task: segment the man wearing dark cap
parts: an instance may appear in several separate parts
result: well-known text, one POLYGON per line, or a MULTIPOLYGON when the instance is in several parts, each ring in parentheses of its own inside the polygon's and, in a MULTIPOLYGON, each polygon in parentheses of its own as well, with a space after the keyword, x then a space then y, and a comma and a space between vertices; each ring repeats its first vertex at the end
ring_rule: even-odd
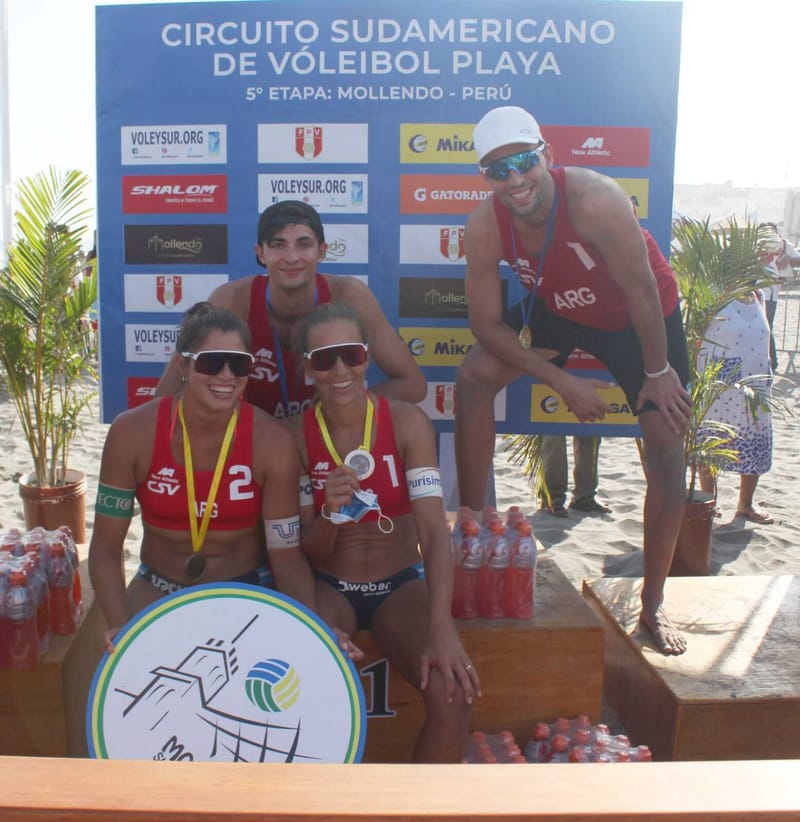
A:
MULTIPOLYGON (((215 289, 209 297, 210 303, 229 309, 248 322, 252 335, 252 351, 256 361, 244 398, 279 418, 291 417, 310 405, 316 389, 306 381, 297 353, 292 350, 292 333, 295 323, 309 313, 317 303, 344 302, 355 308, 364 326, 371 357, 386 377, 384 381, 370 386, 370 390, 388 397, 419 403, 424 398, 426 390, 425 378, 405 344, 387 320, 373 294, 366 285, 354 277, 318 274, 317 267, 327 250, 322 223, 316 209, 301 201, 282 201, 269 206, 261 215, 257 226, 256 260, 268 273, 233 280, 215 289)), ((158 385, 156 396, 179 389, 179 375, 170 362, 158 385)))
POLYGON ((581 167, 553 167, 553 152, 534 117, 522 108, 507 105, 489 111, 477 124, 473 137, 480 167, 493 192, 470 214, 465 232, 466 292, 471 328, 477 340, 457 373, 456 457, 461 504, 478 510, 483 506, 494 447, 494 394, 523 373, 550 385, 582 423, 599 420, 612 409, 597 390, 605 384, 571 374, 561 367, 575 347, 601 359, 625 392, 630 406, 639 416, 645 447, 648 485, 644 509, 644 578, 640 623, 651 632, 659 649, 666 654, 682 654, 687 644, 662 609, 663 592, 686 500, 683 437, 689 421, 688 364, 674 276, 652 237, 637 222, 628 196, 612 178, 581 167), (499 264, 508 261, 519 280, 520 303, 507 310, 501 299, 499 264))

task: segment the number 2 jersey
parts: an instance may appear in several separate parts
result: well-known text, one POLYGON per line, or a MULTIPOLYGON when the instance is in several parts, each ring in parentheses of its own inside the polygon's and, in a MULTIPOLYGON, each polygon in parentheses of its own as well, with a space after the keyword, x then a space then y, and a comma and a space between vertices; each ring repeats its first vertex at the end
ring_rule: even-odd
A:
MULTIPOLYGON (((185 466, 176 462, 172 454, 171 442, 174 426, 180 424, 172 396, 166 396, 159 401, 156 430, 149 470, 146 479, 136 488, 136 496, 140 504, 143 522, 153 527, 175 531, 190 531, 185 466)), ((254 482, 252 468, 253 440, 253 407, 245 402, 240 402, 239 416, 222 474, 209 523, 209 531, 233 531, 247 529, 261 523, 262 488, 254 482)), ((193 471, 198 521, 202 516, 215 471, 198 471, 193 471)))
MULTIPOLYGON (((372 474, 359 482, 360 487, 375 494, 383 515, 393 518, 411 513, 404 463, 398 454, 392 420, 390 402, 384 397, 370 395, 370 399, 376 404, 374 423, 376 431, 375 441, 370 451, 376 464, 372 474)), ((337 465, 324 442, 313 406, 304 412, 303 423, 309 470, 316 512, 320 512, 325 501, 325 479, 337 465)), ((380 515, 375 511, 370 511, 361 522, 378 520, 380 515)))

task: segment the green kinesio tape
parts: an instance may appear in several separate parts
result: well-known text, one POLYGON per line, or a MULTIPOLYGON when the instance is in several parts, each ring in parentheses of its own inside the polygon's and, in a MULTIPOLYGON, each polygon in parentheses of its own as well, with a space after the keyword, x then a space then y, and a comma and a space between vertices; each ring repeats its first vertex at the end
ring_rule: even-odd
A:
POLYGON ((95 506, 96 513, 119 518, 131 518, 133 513, 134 490, 119 489, 99 482, 95 506))

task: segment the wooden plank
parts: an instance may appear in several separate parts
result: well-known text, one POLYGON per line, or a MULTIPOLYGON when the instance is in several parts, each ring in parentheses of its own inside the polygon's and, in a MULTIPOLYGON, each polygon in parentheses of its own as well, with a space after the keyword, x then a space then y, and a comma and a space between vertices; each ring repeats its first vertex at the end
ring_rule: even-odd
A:
POLYGON ((565 822, 699 822, 786 822, 797 819, 800 812, 800 761, 657 763, 611 766, 585 764, 497 766, 455 765, 314 765, 199 763, 0 758, 0 817, 4 820, 42 820, 110 822, 169 822, 195 820, 240 820, 250 822, 321 820, 347 822, 421 820, 557 820, 565 822))
MULTIPOLYGON (((458 625, 462 640, 481 677, 483 697, 475 704, 470 728, 489 732, 511 729, 521 746, 530 738, 534 723, 584 713, 599 722, 603 687, 603 631, 601 623, 555 563, 548 559, 540 561, 535 594, 536 610, 533 620, 460 620, 458 625)), ((391 668, 376 647, 369 632, 359 632, 354 641, 366 651, 366 658, 358 663, 366 696, 369 715, 364 762, 408 762, 424 716, 424 707, 419 693, 391 668)))
POLYGON ((800 659, 796 650, 800 642, 800 579, 792 576, 668 578, 665 589, 665 605, 673 620, 686 632, 689 644, 686 655, 667 657, 655 651, 647 634, 637 629, 641 580, 605 578, 584 583, 584 596, 605 623, 606 631, 605 695, 635 743, 649 744, 656 759, 715 759, 794 758, 800 756, 800 659))

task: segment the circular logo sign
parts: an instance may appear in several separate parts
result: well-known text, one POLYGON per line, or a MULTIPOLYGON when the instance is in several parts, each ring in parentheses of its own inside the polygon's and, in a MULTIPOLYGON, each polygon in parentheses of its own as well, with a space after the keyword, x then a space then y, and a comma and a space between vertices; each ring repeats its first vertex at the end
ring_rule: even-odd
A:
POLYGON ((261 762, 359 762, 362 755, 366 728, 364 696, 356 669, 339 648, 336 637, 325 624, 298 602, 274 591, 243 584, 225 583, 193 586, 154 603, 128 623, 116 638, 115 650, 102 658, 93 680, 87 707, 87 733, 90 755, 97 758, 261 762))

